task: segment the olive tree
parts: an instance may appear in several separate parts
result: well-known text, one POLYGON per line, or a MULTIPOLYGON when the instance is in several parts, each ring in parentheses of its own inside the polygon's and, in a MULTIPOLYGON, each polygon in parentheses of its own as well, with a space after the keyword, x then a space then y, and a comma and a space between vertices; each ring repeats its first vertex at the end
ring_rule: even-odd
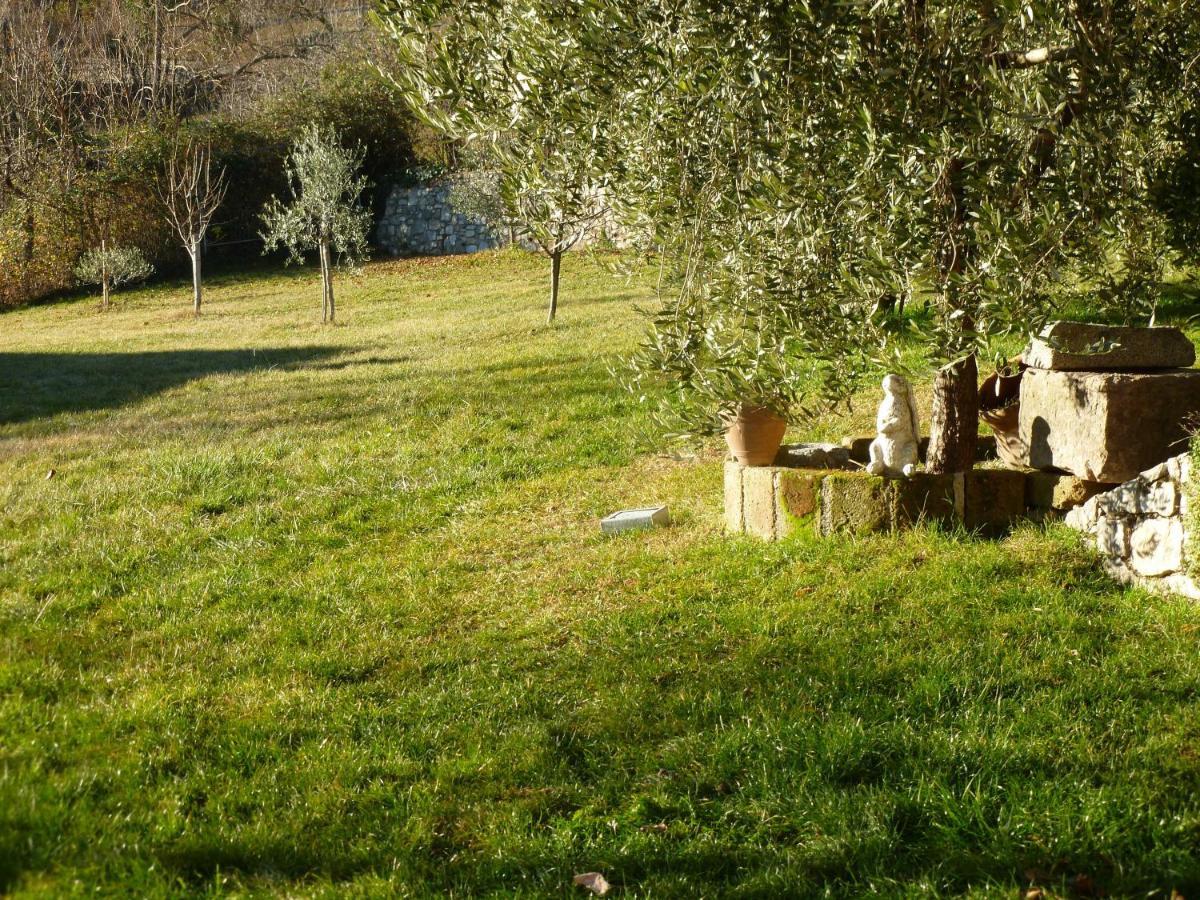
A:
POLYGON ((101 310, 109 310, 111 293, 114 288, 123 284, 144 280, 154 272, 153 267, 137 247, 113 247, 102 241, 101 246, 85 252, 78 261, 74 269, 75 278, 81 283, 96 285, 101 288, 101 310))
POLYGON ((296 142, 287 162, 287 172, 292 195, 291 203, 285 204, 273 197, 263 214, 265 253, 282 246, 289 250, 289 261, 302 261, 305 252, 314 250, 318 252, 322 280, 323 322, 334 323, 336 311, 333 281, 333 267, 343 264, 353 265, 364 258, 371 217, 360 201, 368 182, 359 173, 363 160, 362 148, 348 149, 341 147, 336 131, 313 125, 307 128, 296 142))
POLYGON ((552 323, 557 314, 562 257, 605 217, 607 169, 597 164, 606 144, 605 109, 595 86, 576 94, 577 78, 586 77, 578 36, 557 28, 562 13, 551 4, 529 4, 513 0, 490 0, 466 4, 444 0, 385 0, 379 20, 394 41, 402 64, 392 75, 413 112, 446 137, 462 142, 479 167, 494 174, 503 219, 518 224, 523 236, 545 254, 551 263, 548 321, 552 323))
MULTIPOLYGON (((641 372, 669 384, 673 395, 734 401, 728 390, 770 392, 769 380, 814 386, 784 400, 801 416, 847 396, 871 366, 896 364, 896 344, 878 312, 915 298, 929 313, 911 321, 936 372, 929 468, 957 472, 972 465, 977 424, 977 360, 995 356, 1008 341, 1036 331, 1081 289, 1090 308, 1149 322, 1168 255, 1163 218, 1152 199, 1152 185, 1178 155, 1177 126, 1194 114, 1200 93, 1200 22, 1185 0, 913 0, 701 3, 658 0, 514 0, 469 5, 516 20, 492 50, 516 98, 506 111, 520 128, 527 94, 567 94, 551 124, 564 133, 595 137, 595 157, 613 197, 650 229, 679 274, 637 361, 641 372), (541 21, 568 58, 564 78, 553 77, 541 54, 557 62, 559 51, 523 23, 541 21), (778 356, 805 379, 782 377, 780 365, 759 365, 766 356, 778 356), (765 373, 754 384, 733 375, 740 371, 765 373)), ((444 68, 450 58, 440 48, 432 55, 444 68)), ((452 104, 454 93, 430 97, 452 104)))

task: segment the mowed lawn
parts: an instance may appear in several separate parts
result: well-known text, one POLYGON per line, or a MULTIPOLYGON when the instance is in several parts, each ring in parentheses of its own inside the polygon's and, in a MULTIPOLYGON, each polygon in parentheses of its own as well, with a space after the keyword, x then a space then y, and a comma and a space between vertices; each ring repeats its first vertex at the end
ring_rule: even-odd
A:
POLYGON ((1200 894, 1200 608, 1112 585, 1066 531, 1025 528, 1002 542, 934 532, 767 545, 721 535, 721 455, 671 458, 612 371, 637 339, 653 276, 628 281, 582 256, 566 264, 560 324, 544 327, 545 263, 504 254, 374 265, 340 286, 338 327, 319 325, 319 285, 312 270, 262 271, 213 279, 202 320, 192 320, 182 284, 122 293, 106 316, 85 299, 0 315, 0 893, 24 896, 585 896, 571 876, 599 870, 622 897, 1013 896, 1035 885, 1056 896, 1200 894), (674 525, 654 532, 603 538, 597 519, 623 506, 670 503, 674 525))

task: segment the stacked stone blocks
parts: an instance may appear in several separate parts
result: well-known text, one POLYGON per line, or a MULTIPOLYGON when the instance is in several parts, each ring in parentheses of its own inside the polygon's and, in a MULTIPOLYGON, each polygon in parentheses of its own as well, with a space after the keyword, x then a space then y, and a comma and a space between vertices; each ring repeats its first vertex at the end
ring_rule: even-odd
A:
POLYGON ((1153 467, 1108 492, 1095 496, 1066 515, 1066 523, 1087 535, 1101 555, 1109 572, 1122 581, 1200 599, 1200 588, 1192 577, 1188 546, 1188 487, 1192 476, 1190 455, 1181 454, 1153 467))
POLYGON ((840 533, 861 534, 895 531, 926 522, 951 527, 961 524, 968 529, 989 534, 1002 534, 1027 515, 1025 473, 999 469, 979 469, 966 474, 942 475, 919 473, 907 479, 882 478, 857 470, 800 469, 783 466, 749 467, 728 460, 725 465, 725 506, 727 527, 731 532, 744 533, 768 540, 779 540, 803 530, 823 535, 840 533))

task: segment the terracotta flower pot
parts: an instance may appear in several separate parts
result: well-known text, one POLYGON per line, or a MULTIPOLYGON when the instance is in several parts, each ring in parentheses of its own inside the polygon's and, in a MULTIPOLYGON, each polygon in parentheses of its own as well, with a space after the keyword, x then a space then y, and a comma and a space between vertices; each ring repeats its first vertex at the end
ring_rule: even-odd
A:
POLYGON ((725 438, 733 457, 741 464, 749 466, 768 466, 774 462, 787 427, 786 421, 771 411, 761 406, 742 405, 736 416, 726 420, 725 438))

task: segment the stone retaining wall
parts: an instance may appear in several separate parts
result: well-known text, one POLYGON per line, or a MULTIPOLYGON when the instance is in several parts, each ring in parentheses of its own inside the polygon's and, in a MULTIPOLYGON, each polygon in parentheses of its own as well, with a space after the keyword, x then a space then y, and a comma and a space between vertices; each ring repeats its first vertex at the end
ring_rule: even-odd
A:
MULTIPOLYGON (((507 232, 499 234, 484 222, 470 218, 455 210, 450 201, 450 184, 444 180, 411 186, 397 186, 393 188, 375 230, 376 242, 381 249, 393 256, 428 256, 471 253, 505 246, 511 241, 507 232)), ((634 244, 631 234, 609 215, 590 228, 580 245, 586 245, 601 241, 618 248, 626 248, 634 244)), ((526 249, 537 249, 536 244, 518 234, 515 240, 526 249)))
POLYGON ((476 252, 501 246, 503 237, 494 233, 487 224, 466 217, 452 208, 449 198, 449 184, 437 183, 394 188, 388 198, 384 212, 376 226, 376 243, 390 255, 440 255, 476 252))
MULTIPOLYGON (((1069 474, 979 466, 964 475, 932 475, 921 471, 906 479, 888 479, 869 475, 863 470, 871 438, 846 438, 840 447, 832 444, 803 444, 782 447, 772 467, 747 467, 728 460, 725 465, 725 505, 727 529, 769 540, 783 539, 800 527, 811 527, 819 533, 894 531, 925 520, 1001 535, 1020 520, 1044 521, 1056 519, 1115 485, 1088 481, 1069 474)), ((978 449, 981 461, 991 458, 996 448, 993 440, 981 438, 978 449)))
POLYGON ((958 524, 989 534, 1002 534, 1028 515, 1028 490, 1026 473, 1002 469, 978 469, 964 475, 934 475, 920 472, 907 479, 883 478, 860 471, 807 469, 782 466, 750 467, 729 460, 725 465, 725 511, 728 531, 748 534, 768 540, 780 540, 804 528, 823 535, 838 533, 863 534, 899 530, 924 521, 950 526, 958 524))
POLYGON ((1191 477, 1191 462, 1188 454, 1183 454, 1151 468, 1114 489, 1094 497, 1066 515, 1064 522, 1086 534, 1095 544, 1111 574, 1126 583, 1136 583, 1152 589, 1172 592, 1200 600, 1200 588, 1190 575, 1187 529, 1188 502, 1187 490, 1191 477))

